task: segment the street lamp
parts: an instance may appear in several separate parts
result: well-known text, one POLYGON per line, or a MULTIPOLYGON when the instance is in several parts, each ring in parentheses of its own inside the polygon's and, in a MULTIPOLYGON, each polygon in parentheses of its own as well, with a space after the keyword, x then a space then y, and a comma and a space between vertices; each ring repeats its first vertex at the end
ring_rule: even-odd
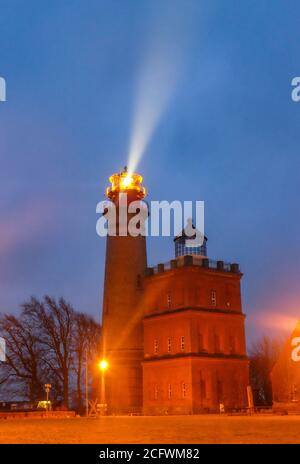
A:
POLYGON ((104 359, 102 359, 98 364, 98 366, 101 372, 101 395, 100 399, 102 412, 103 414, 106 412, 107 406, 106 402, 105 381, 105 372, 109 366, 108 361, 104 359))
POLYGON ((104 371, 108 368, 108 364, 107 360, 103 359, 99 362, 99 364, 98 365, 100 370, 103 371, 104 371))

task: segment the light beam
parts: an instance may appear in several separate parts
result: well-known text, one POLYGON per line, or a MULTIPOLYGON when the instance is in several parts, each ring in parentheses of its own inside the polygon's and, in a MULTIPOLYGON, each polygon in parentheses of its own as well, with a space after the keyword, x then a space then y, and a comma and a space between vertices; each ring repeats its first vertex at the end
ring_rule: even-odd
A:
POLYGON ((193 9, 184 8, 184 12, 172 4, 160 9, 155 19, 155 23, 150 25, 147 35, 150 39, 144 47, 143 56, 145 57, 141 65, 136 87, 135 104, 133 110, 133 121, 128 160, 128 173, 134 173, 141 159, 157 126, 168 107, 180 80, 183 68, 183 57, 186 56, 187 40, 191 39, 193 28, 193 9))

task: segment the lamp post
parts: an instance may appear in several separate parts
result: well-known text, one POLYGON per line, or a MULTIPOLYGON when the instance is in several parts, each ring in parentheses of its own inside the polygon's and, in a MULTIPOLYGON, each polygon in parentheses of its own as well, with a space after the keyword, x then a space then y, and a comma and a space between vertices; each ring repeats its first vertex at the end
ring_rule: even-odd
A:
POLYGON ((49 408, 49 393, 51 389, 52 385, 48 383, 44 385, 44 387, 46 394, 46 410, 48 414, 49 408))
POLYGON ((101 391, 100 400, 102 413, 104 414, 106 410, 107 406, 106 401, 105 382, 105 371, 106 371, 108 367, 108 363, 107 360, 103 359, 99 362, 98 366, 100 370, 101 374, 101 391))
POLYGON ((89 414, 89 397, 88 386, 89 388, 88 381, 88 351, 86 348, 85 353, 85 413, 87 418, 89 414))

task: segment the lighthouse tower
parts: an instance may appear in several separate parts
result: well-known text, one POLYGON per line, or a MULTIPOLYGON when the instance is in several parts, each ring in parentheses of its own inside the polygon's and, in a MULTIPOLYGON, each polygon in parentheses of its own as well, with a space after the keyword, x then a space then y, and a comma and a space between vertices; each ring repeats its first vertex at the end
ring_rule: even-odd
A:
POLYGON ((134 213, 129 213, 128 209, 133 201, 140 201, 146 196, 146 191, 142 184, 142 177, 138 174, 128 174, 126 167, 122 172, 115 174, 110 177, 111 186, 107 188, 106 195, 115 206, 116 218, 116 224, 115 235, 107 235, 104 289, 102 331, 102 350, 103 358, 107 360, 108 367, 105 373, 105 399, 109 414, 123 414, 140 411, 142 407, 143 386, 142 377, 143 343, 143 331, 141 302, 142 298, 142 279, 147 265, 145 236, 138 234, 134 236, 130 235, 127 226, 134 213))

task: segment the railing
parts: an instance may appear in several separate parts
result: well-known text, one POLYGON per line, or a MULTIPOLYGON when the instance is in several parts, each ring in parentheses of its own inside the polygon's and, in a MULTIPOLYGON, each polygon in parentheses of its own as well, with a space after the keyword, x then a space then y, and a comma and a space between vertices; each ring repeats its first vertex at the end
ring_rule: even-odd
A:
POLYGON ((219 260, 212 260, 202 256, 198 255, 185 255, 187 256, 182 256, 165 263, 160 263, 153 267, 148 267, 146 270, 146 275, 150 275, 157 274, 173 269, 190 266, 196 266, 208 269, 212 269, 225 272, 240 273, 239 264, 235 263, 230 263, 219 260))

